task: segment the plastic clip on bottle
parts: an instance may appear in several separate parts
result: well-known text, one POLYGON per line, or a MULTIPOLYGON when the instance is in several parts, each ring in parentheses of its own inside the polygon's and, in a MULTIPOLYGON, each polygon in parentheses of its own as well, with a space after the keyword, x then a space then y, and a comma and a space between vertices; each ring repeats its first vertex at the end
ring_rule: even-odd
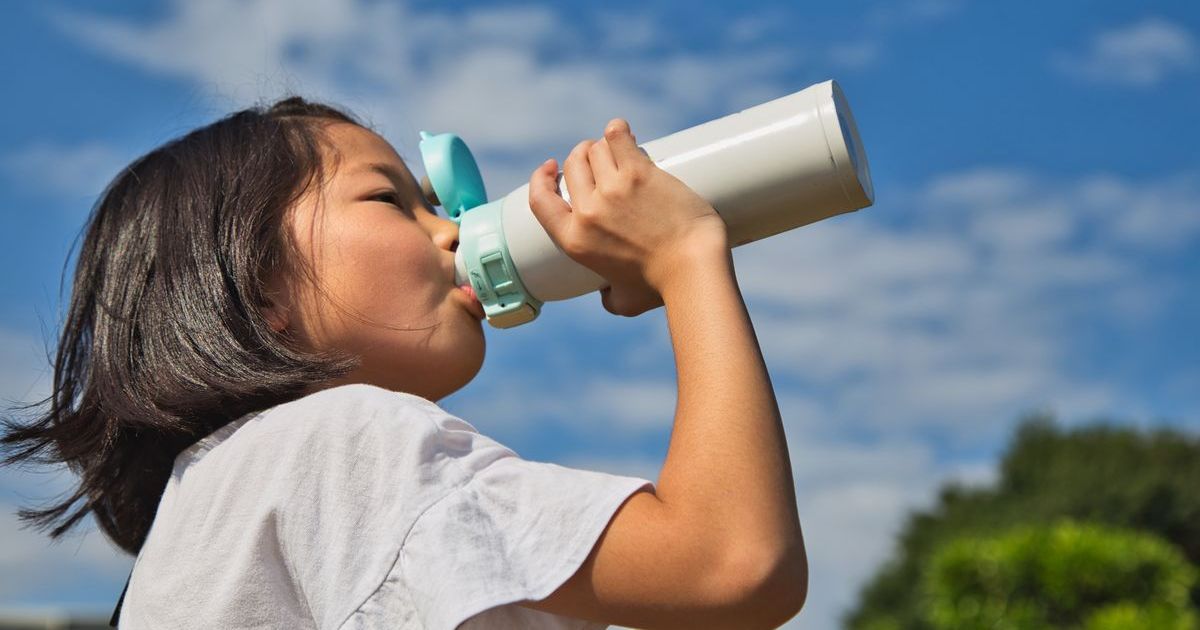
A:
MULTIPOLYGON (((730 241, 735 247, 872 204, 874 196, 867 159, 848 103, 836 81, 828 80, 800 91, 640 145, 655 165, 674 175, 712 204, 727 225, 730 241)), ((427 175, 421 182, 427 196, 461 226, 456 257, 457 282, 469 282, 483 305, 489 323, 498 328, 513 327, 536 319, 544 302, 567 299, 595 291, 607 285, 605 279, 569 257, 556 246, 528 207, 528 183, 499 199, 487 203, 482 177, 466 144, 454 134, 421 134, 420 148, 427 175)), ((560 175, 558 192, 570 203, 560 175)))

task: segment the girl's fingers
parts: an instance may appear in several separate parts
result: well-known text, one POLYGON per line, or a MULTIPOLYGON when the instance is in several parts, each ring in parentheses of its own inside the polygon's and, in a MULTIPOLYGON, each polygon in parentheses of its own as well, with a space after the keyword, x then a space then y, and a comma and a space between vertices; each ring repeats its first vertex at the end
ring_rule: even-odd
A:
POLYGON ((595 141, 589 139, 581 142, 574 147, 564 162, 563 171, 569 197, 573 201, 582 201, 590 197, 595 185, 588 154, 590 145, 595 141))
POLYGON ((640 162, 648 160, 647 156, 639 148, 627 122, 619 117, 610 121, 605 129, 605 139, 614 158, 618 170, 631 167, 640 162))
POLYGON ((557 178, 557 165, 554 159, 550 159, 534 170, 530 178, 529 199, 530 208, 535 217, 555 240, 565 229, 570 220, 571 208, 558 193, 557 178))
POLYGON ((598 183, 607 181, 617 172, 617 165, 606 140, 603 140, 593 143, 589 149, 589 161, 591 165, 594 180, 598 183))

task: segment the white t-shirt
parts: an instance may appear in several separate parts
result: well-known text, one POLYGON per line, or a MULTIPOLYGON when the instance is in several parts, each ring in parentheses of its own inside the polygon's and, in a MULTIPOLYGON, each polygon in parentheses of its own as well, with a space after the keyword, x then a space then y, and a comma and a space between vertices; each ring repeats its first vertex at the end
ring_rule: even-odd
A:
POLYGON ((546 598, 580 567, 620 504, 651 481, 526 460, 426 399, 359 383, 332 388, 235 420, 178 455, 148 537, 136 560, 120 614, 119 628, 130 630, 173 628, 402 629, 514 629, 597 630, 608 626, 524 608, 513 602, 546 598))

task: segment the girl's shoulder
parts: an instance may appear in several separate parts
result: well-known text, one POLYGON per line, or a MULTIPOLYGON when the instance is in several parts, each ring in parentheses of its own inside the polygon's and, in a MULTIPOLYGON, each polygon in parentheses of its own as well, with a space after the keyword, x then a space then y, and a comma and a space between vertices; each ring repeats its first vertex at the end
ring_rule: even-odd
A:
POLYGON ((377 449, 395 449, 404 451, 415 464, 469 435, 469 441, 488 440, 468 423, 448 413, 433 402, 422 397, 366 384, 348 384, 319 391, 234 420, 186 449, 177 459, 177 464, 192 465, 204 458, 216 466, 215 460, 240 460, 252 454, 267 455, 276 467, 296 458, 326 461, 321 455, 332 452, 357 452, 359 459, 377 449))
POLYGON ((395 408, 440 409, 435 402, 414 394, 390 390, 372 384, 360 383, 352 383, 324 389, 282 404, 277 407, 295 410, 319 410, 323 411, 356 410, 367 408, 395 408))
POLYGON ((262 414, 265 421, 275 425, 285 425, 289 431, 301 435, 306 427, 327 434, 333 429, 356 432, 370 425, 429 425, 435 429, 448 413, 432 401, 409 393, 393 391, 370 384, 354 383, 322 390, 271 408, 262 414))

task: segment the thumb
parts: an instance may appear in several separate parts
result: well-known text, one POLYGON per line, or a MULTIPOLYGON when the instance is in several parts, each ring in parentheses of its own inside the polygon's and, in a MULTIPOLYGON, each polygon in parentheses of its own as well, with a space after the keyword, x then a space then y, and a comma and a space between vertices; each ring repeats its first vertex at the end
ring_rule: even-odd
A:
POLYGON ((628 287, 622 286, 615 289, 610 285, 602 288, 600 292, 603 307, 612 314, 628 317, 634 317, 663 305, 661 297, 653 291, 640 291, 632 290, 628 287))
POLYGON ((619 295, 614 296, 611 285, 600 288, 602 306, 611 314, 619 315, 623 314, 623 306, 619 295))
POLYGON ((529 192, 529 206, 535 217, 556 243, 560 243, 560 238, 565 232, 570 221, 571 207, 559 194, 556 178, 557 172, 556 160, 550 158, 531 173, 529 192))

